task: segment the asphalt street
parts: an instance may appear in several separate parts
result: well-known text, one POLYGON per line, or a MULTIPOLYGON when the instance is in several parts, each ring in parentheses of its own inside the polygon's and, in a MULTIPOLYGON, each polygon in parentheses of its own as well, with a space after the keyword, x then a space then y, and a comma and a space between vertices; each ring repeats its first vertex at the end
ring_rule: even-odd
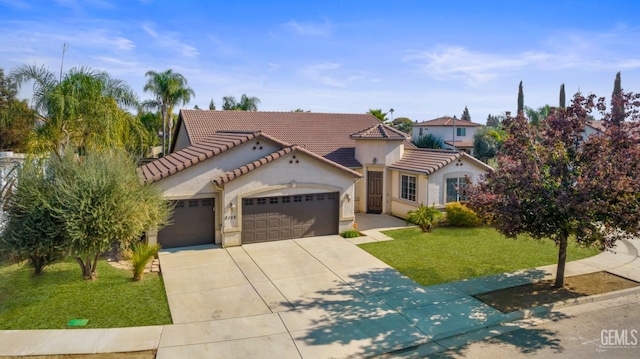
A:
POLYGON ((456 349, 433 355, 438 358, 503 358, 536 357, 545 358, 549 357, 560 358, 640 358, 640 297, 636 295, 598 303, 592 303, 564 309, 540 321, 535 325, 508 333, 483 341, 471 343, 456 349))

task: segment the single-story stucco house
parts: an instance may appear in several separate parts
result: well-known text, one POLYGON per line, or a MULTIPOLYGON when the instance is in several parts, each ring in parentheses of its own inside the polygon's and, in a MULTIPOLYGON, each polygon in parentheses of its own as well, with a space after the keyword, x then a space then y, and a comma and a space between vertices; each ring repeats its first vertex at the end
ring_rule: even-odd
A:
POLYGON ((409 135, 385 125, 369 114, 340 114, 297 112, 260 112, 181 110, 170 154, 137 168, 145 182, 159 187, 167 199, 175 202, 173 224, 155 233, 148 233, 149 242, 157 241, 165 248, 212 243, 224 246, 338 233, 353 228, 356 212, 386 213, 405 218, 408 211, 422 204, 442 206, 448 202, 460 200, 457 189, 467 177, 475 182, 489 167, 465 153, 443 150, 416 149, 411 143, 409 135))

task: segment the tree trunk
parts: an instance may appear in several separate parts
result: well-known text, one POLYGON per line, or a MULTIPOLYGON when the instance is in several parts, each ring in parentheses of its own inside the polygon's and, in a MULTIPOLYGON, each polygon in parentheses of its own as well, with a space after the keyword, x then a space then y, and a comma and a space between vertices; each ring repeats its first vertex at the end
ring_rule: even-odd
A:
POLYGON ((83 279, 87 280, 91 280, 95 279, 94 273, 92 270, 91 260, 90 256, 87 256, 86 261, 84 261, 79 257, 75 257, 76 260, 81 268, 83 279))
POLYGON ((559 250, 558 257, 557 270, 555 282, 554 287, 558 288, 562 288, 564 284, 564 278, 566 259, 567 244, 568 238, 568 234, 563 231, 562 235, 559 242, 559 250))
POLYGON ((161 113, 163 129, 162 138, 162 156, 163 158, 166 152, 165 148, 166 144, 166 127, 167 127, 165 111, 164 108, 162 108, 161 113))

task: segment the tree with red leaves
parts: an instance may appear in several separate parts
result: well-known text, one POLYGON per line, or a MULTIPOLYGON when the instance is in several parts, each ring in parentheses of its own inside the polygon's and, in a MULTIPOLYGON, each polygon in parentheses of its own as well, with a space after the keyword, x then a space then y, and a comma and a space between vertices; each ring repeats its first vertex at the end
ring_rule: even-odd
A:
POLYGON ((537 127, 530 124, 521 112, 515 118, 509 117, 503 122, 507 135, 498 157, 498 168, 470 190, 469 206, 491 223, 502 233, 509 237, 524 233, 538 239, 549 238, 555 241, 559 249, 555 287, 563 287, 568 239, 573 238, 582 245, 598 244, 603 248, 612 248, 616 240, 635 236, 640 233, 640 127, 638 122, 640 106, 639 96, 631 93, 618 95, 612 102, 612 110, 608 111, 603 97, 597 100, 595 95, 583 96, 578 92, 569 107, 553 109, 548 117, 537 127), (606 128, 605 132, 585 137, 585 127, 592 111, 600 112, 606 128), (618 122, 621 111, 624 115, 624 122, 618 122))

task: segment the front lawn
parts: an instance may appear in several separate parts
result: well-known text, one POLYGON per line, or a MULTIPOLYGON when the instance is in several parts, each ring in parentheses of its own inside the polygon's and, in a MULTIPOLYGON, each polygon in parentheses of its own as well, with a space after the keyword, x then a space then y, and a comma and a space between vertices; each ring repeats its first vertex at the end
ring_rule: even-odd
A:
MULTIPOLYGON (((534 240, 526 236, 520 236, 515 239, 506 238, 491 227, 468 228, 440 227, 433 230, 429 233, 423 233, 420 229, 412 228, 382 232, 396 240, 370 243, 359 245, 365 250, 419 283, 423 285, 430 285, 542 266, 557 263, 558 249, 551 240, 534 240)), ((582 248, 570 241, 567 252, 567 262, 599 254, 598 248, 582 248)))
POLYGON ((132 282, 132 272, 111 267, 105 260, 100 260, 98 266, 98 278, 94 281, 83 281, 79 265, 73 261, 58 263, 48 267, 38 276, 34 275, 31 267, 25 263, 0 266, 0 329, 52 329, 65 328, 68 321, 72 319, 89 319, 88 324, 83 328, 100 328, 142 326, 170 324, 171 318, 163 283, 159 275, 155 273, 147 273, 141 282, 132 282))

